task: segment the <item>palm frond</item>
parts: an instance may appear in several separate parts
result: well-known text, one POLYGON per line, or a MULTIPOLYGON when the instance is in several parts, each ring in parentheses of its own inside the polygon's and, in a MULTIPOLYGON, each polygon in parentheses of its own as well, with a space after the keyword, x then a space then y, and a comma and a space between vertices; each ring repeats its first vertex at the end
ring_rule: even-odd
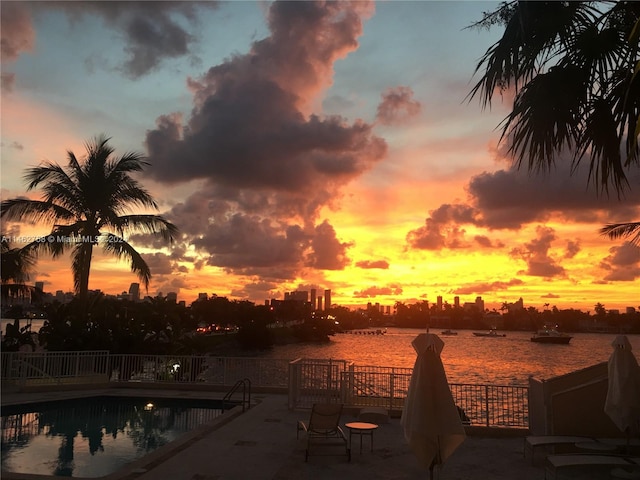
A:
POLYGON ((70 211, 62 206, 47 202, 27 199, 11 199, 2 202, 0 216, 2 219, 10 221, 20 221, 40 223, 41 222, 51 223, 61 220, 71 220, 75 218, 74 213, 70 211))
POLYGON ((108 226, 112 227, 122 235, 143 234, 151 234, 160 235, 166 241, 172 243, 178 233, 178 228, 173 224, 162 217, 157 215, 141 215, 126 215, 115 218, 108 226))
POLYGON ((571 148, 579 136, 578 112, 584 100, 583 90, 579 86, 586 82, 581 70, 573 67, 557 67, 544 74, 540 74, 530 81, 515 99, 513 109, 503 124, 503 137, 507 134, 511 142, 511 150, 519 166, 526 160, 529 170, 545 170, 552 167, 556 153, 566 147, 571 148))
POLYGON ((149 267, 140 254, 128 243, 122 238, 112 234, 108 234, 102 243, 105 251, 116 256, 119 259, 125 258, 129 260, 131 271, 136 274, 138 278, 144 286, 147 291, 151 277, 151 272, 149 267))
POLYGON ((615 239, 630 238, 629 242, 634 245, 640 247, 640 222, 631 222, 625 223, 608 224, 600 229, 600 234, 615 240, 615 239))
POLYGON ((622 162, 618 124, 611 110, 611 103, 601 98, 592 102, 592 108, 586 119, 586 123, 578 142, 581 146, 576 152, 574 162, 576 166, 587 152, 590 156, 589 173, 589 180, 594 182, 599 189, 608 194, 608 188, 611 183, 620 196, 628 185, 628 181, 626 177, 622 162))
POLYGON ((1 251, 0 259, 1 263, 0 268, 1 282, 6 283, 10 282, 17 283, 24 283, 29 280, 31 273, 37 262, 37 255, 27 248, 14 247, 4 240, 6 235, 2 234, 1 251))

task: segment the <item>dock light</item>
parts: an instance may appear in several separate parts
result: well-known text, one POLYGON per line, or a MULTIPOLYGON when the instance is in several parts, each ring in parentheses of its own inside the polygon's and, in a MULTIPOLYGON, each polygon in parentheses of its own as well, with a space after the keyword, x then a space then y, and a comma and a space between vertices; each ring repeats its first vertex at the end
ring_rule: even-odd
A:
POLYGON ((175 363, 172 365, 173 373, 177 373, 180 367, 180 365, 179 363, 175 363))
POLYGON ((150 402, 145 405, 144 410, 149 411, 153 409, 154 408, 154 404, 150 402))

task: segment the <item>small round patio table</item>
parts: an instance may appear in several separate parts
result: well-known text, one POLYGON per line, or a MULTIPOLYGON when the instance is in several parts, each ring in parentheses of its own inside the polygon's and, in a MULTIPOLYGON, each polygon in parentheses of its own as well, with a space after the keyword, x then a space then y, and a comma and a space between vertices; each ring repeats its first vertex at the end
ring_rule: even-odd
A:
POLYGON ((370 437, 370 441, 371 451, 373 451, 373 437, 374 431, 378 428, 378 424, 363 422, 352 422, 344 424, 349 430, 349 444, 351 449, 352 441, 352 435, 355 434, 360 436, 360 453, 362 453, 362 444, 363 442, 362 437, 366 435, 370 437))

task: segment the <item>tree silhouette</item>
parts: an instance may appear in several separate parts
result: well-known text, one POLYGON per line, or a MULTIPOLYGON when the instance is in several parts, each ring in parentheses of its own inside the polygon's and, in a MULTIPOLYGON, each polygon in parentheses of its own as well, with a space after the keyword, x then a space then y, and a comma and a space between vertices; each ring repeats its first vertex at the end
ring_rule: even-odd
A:
POLYGON ((66 169, 52 162, 26 170, 27 191, 40 187, 43 193, 42 201, 19 198, 2 202, 2 219, 12 221, 47 223, 53 226, 50 233, 43 241, 29 243, 24 249, 35 254, 45 251, 56 258, 71 248, 72 269, 76 294, 86 300, 94 245, 101 244, 105 252, 130 261, 131 269, 147 289, 152 273, 143 258, 125 238, 127 234, 139 233, 156 234, 171 242, 177 233, 177 228, 161 216, 157 215, 130 213, 137 207, 158 209, 152 197, 130 174, 142 171, 147 164, 139 153, 131 152, 117 158, 113 158, 114 149, 108 143, 110 139, 102 135, 86 143, 86 157, 80 162, 72 151, 68 151, 68 162, 66 169))
MULTIPOLYGON (((630 187, 626 172, 640 163, 638 139, 640 132, 640 59, 638 55, 640 34, 640 2, 538 1, 508 1, 495 10, 484 14, 483 18, 471 27, 489 28, 495 25, 505 26, 503 36, 486 51, 475 69, 483 74, 468 96, 479 96, 483 107, 489 107, 496 91, 515 90, 512 110, 501 124, 502 133, 501 140, 506 140, 518 166, 527 165, 530 171, 549 171, 562 152, 572 151, 572 172, 585 157, 589 162, 589 181, 593 181, 597 190, 607 193, 612 186, 619 197, 630 187)), ((640 245, 640 222, 605 225, 599 232, 613 239, 630 237, 632 244, 640 245)))

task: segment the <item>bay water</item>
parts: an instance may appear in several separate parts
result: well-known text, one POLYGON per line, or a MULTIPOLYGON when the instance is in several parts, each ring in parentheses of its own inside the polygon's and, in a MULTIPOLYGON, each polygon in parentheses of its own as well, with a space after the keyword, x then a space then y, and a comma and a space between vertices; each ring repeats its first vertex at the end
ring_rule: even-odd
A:
MULTIPOLYGON (((613 351, 612 344, 617 334, 595 333, 575 333, 569 345, 542 344, 529 341, 533 332, 519 332, 505 331, 506 337, 476 337, 471 330, 459 330, 456 336, 439 336, 445 343, 441 356, 449 383, 508 385, 527 385, 530 376, 540 379, 547 379, 607 361, 613 351)), ((425 330, 413 329, 388 328, 383 335, 343 333, 334 335, 329 343, 312 343, 280 345, 261 355, 266 357, 291 360, 299 358, 348 360, 359 366, 413 367, 416 355, 411 343, 414 338, 425 330)), ((640 335, 628 335, 635 357, 640 360, 640 335)), ((432 333, 440 334, 436 329, 432 333)))

